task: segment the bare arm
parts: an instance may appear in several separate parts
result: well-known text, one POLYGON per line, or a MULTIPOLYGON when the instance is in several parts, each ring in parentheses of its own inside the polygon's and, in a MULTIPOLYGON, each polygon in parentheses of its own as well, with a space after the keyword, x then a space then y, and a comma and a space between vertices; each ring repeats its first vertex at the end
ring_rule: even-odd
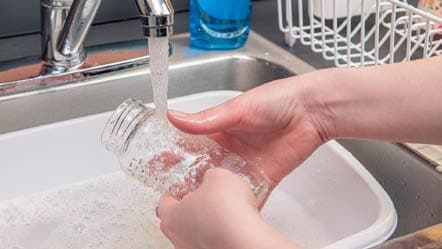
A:
MULTIPOLYGON (((173 112, 168 113, 170 121, 179 128, 187 132, 197 134, 209 134, 221 144, 255 164, 266 177, 272 189, 319 146, 330 139, 341 137, 376 139, 409 142, 442 143, 442 102, 440 98, 442 91, 442 56, 425 60, 393 65, 351 69, 330 69, 272 82, 251 90, 223 104, 196 114, 188 114, 173 112)), ((216 174, 199 189, 181 201, 164 199, 159 209, 163 230, 176 245, 184 245, 179 248, 209 248, 205 246, 195 246, 199 240, 212 241, 214 233, 218 239, 220 248, 295 248, 297 247, 273 229, 260 218, 256 207, 248 199, 250 191, 240 195, 238 190, 247 190, 246 186, 240 188, 237 176, 216 174), (237 240, 235 234, 226 234, 219 236, 223 232, 233 230, 225 228, 238 227, 240 231, 247 231, 237 240), (208 216, 202 220, 192 218, 201 210, 217 214, 208 216), (241 220, 246 213, 252 217, 246 224, 241 220), (230 219, 219 218, 230 212, 229 217, 240 217, 230 219), (223 200, 210 197, 214 196, 223 196, 223 200), (222 229, 219 224, 219 220, 224 220, 222 229)))
POLYGON ((305 77, 314 77, 317 84, 306 87, 305 94, 311 102, 306 102, 307 107, 319 122, 317 127, 322 130, 323 134, 329 138, 342 137, 363 138, 405 142, 412 142, 442 144, 442 56, 406 63, 395 64, 384 66, 370 67, 355 69, 335 69, 319 71, 305 77))

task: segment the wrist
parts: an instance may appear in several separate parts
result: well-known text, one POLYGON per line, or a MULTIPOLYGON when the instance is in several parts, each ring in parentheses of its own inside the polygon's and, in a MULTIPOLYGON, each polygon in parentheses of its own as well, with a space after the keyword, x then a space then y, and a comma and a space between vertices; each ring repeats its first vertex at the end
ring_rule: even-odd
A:
POLYGON ((341 70, 337 69, 326 69, 307 74, 301 76, 301 85, 299 90, 299 97, 301 100, 309 121, 316 129, 323 143, 338 137, 339 131, 339 127, 337 127, 335 105, 339 103, 339 92, 336 83, 340 83, 341 70))

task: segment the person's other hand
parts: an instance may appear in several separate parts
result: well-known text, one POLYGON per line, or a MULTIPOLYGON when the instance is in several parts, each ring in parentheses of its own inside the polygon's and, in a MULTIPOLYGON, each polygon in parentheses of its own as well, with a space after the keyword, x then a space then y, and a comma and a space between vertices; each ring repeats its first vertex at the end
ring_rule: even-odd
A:
POLYGON ((324 128, 323 116, 313 114, 304 103, 312 101, 304 89, 307 89, 306 85, 315 83, 303 76, 299 76, 269 83, 249 91, 225 103, 210 109, 194 114, 186 114, 174 111, 169 111, 168 116, 170 122, 178 128, 187 133, 208 135, 225 147, 258 166, 272 189, 288 174, 301 163, 318 147, 329 139, 324 128))
POLYGON ((238 176, 223 168, 215 168, 207 171, 199 188, 179 201, 170 196, 163 196, 157 208, 157 214, 161 221, 161 230, 171 241, 176 249, 241 249, 250 248, 257 249, 278 248, 282 249, 289 248, 297 248, 288 239, 264 222, 260 215, 255 198, 247 183, 238 176))

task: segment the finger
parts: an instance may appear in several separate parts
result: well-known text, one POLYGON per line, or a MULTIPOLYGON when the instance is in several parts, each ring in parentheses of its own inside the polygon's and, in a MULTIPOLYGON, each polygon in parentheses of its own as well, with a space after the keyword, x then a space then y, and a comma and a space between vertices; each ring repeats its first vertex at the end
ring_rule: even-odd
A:
POLYGON ((178 200, 177 200, 171 196, 166 195, 161 198, 157 207, 156 212, 159 219, 162 219, 168 215, 178 203, 178 200))
POLYGON ((240 122, 241 116, 240 109, 241 111, 241 104, 238 97, 237 98, 212 108, 196 113, 192 114, 188 114, 180 112, 174 111, 168 111, 168 117, 171 123, 181 130, 188 133, 197 134, 209 134, 224 130, 234 126, 240 122))
POLYGON ((220 167, 216 168, 211 168, 207 170, 204 174, 202 184, 205 185, 209 183, 213 183, 217 181, 220 177, 222 178, 226 178, 231 176, 234 175, 230 170, 223 168, 218 168, 220 167))

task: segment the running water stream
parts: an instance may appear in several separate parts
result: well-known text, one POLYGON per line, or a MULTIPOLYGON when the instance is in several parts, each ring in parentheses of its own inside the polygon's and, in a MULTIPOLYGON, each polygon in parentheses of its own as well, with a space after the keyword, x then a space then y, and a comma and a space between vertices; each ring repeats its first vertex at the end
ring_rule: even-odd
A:
POLYGON ((158 116, 163 120, 167 120, 167 110, 168 88, 168 73, 169 37, 150 37, 148 40, 150 59, 150 64, 151 80, 153 92, 154 103, 156 110, 158 116))

